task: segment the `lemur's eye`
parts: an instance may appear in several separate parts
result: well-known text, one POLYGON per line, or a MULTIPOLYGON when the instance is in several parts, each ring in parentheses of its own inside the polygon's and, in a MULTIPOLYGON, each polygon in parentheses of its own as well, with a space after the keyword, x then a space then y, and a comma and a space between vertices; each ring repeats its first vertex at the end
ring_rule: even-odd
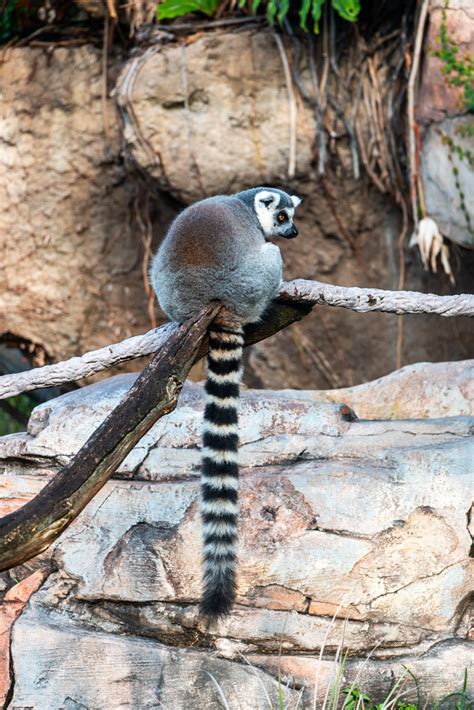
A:
POLYGON ((288 218, 285 212, 280 212, 277 216, 277 220, 281 223, 285 222, 288 218))

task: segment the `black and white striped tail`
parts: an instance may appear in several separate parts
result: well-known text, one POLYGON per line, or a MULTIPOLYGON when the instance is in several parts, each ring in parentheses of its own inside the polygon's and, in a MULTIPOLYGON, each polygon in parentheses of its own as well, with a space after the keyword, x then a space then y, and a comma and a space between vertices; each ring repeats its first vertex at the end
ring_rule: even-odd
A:
POLYGON ((238 490, 238 420, 239 386, 242 375, 243 330, 239 325, 231 330, 213 325, 209 332, 209 353, 207 359, 206 403, 204 417, 202 475, 202 513, 204 544, 204 554, 203 591, 201 603, 201 613, 214 618, 226 615, 230 610, 234 600, 236 587, 238 490))

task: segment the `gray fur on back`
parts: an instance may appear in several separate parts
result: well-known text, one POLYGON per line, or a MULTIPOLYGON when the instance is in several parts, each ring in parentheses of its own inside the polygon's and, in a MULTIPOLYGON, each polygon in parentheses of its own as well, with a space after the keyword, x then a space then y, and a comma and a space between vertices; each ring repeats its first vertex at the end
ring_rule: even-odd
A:
MULTIPOLYGON (((232 196, 216 196, 198 202, 184 210, 174 221, 152 262, 150 274, 151 282, 163 310, 172 320, 183 322, 201 310, 213 300, 218 300, 235 313, 242 324, 257 321, 276 294, 282 279, 282 260, 279 248, 266 240, 252 206, 252 201, 259 188, 232 196)), ((292 198, 283 192, 285 203, 292 198)))

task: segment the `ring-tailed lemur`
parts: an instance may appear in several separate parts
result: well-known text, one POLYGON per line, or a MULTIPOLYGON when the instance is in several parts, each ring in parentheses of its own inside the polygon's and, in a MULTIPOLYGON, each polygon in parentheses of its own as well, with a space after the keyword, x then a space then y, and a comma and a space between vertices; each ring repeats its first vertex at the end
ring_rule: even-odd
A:
POLYGON ((245 324, 258 321, 277 292, 282 280, 282 261, 280 249, 268 241, 272 237, 294 238, 299 233, 293 223, 294 212, 301 200, 278 189, 258 187, 229 196, 217 196, 202 200, 185 209, 174 221, 152 262, 150 277, 162 309, 172 319, 181 323, 197 313, 214 300, 221 301, 235 317, 235 321, 214 322, 209 330, 209 350, 207 361, 206 397, 202 454, 201 507, 204 535, 204 568, 201 612, 210 617, 220 617, 230 611, 235 595, 235 579, 237 532, 238 440, 237 415, 242 368, 243 328, 245 324))

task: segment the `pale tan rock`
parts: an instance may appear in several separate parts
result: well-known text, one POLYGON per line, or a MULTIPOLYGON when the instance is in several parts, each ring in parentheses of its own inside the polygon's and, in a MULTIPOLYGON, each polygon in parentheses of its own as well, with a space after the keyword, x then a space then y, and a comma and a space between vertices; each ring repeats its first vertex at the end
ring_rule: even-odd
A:
POLYGON ((450 85, 443 71, 444 65, 442 59, 434 56, 432 50, 440 50, 440 41, 439 37, 444 10, 446 14, 446 28, 448 37, 458 48, 458 58, 471 54, 474 41, 474 10, 471 0, 450 0, 446 8, 444 0, 431 0, 429 16, 428 31, 426 35, 421 76, 421 83, 417 109, 417 120, 424 124, 443 121, 446 117, 458 115, 466 110, 463 104, 463 92, 462 88, 450 85))
POLYGON ((474 415, 474 360, 440 363, 417 363, 403 368, 377 380, 361 384, 355 387, 330 390, 318 390, 297 392, 292 391, 291 396, 299 396, 317 401, 338 402, 347 404, 362 418, 405 419, 463 415, 474 415))
MULTIPOLYGON (((273 34, 259 29, 258 31, 206 33, 187 44, 156 47, 126 64, 118 82, 117 101, 124 119, 123 130, 128 149, 141 168, 157 179, 161 187, 187 203, 209 195, 235 192, 244 185, 281 183, 288 179, 289 151, 291 127, 288 109, 288 97, 281 60, 273 34)), ((310 136, 315 133, 315 114, 299 102, 295 128, 297 136, 296 159, 296 174, 308 175, 312 156, 310 136)), ((309 90, 310 80, 306 70, 303 78, 309 90)))
MULTIPOLYGON (((321 676, 317 697, 321 702, 335 669, 331 658, 343 640, 350 653, 346 671, 347 683, 353 682, 369 654, 360 684, 369 693, 384 693, 405 664, 416 671, 423 699, 430 702, 462 686, 461 671, 468 665, 469 612, 474 581, 472 538, 465 521, 472 494, 474 448, 472 416, 390 421, 353 419, 344 405, 318 402, 287 392, 243 391, 241 415, 242 450, 239 581, 237 603, 230 617, 210 627, 198 614, 201 551, 198 494, 200 420, 203 404, 201 385, 186 384, 177 410, 159 422, 121 468, 121 480, 110 480, 53 547, 54 572, 34 596, 15 625, 12 644, 15 675, 13 706, 37 703, 46 709, 67 696, 89 707, 124 707, 135 702, 140 688, 142 707, 155 707, 156 677, 160 677, 160 700, 179 710, 189 708, 189 696, 198 698, 203 707, 219 707, 214 684, 201 679, 205 669, 216 677, 232 707, 261 707, 262 682, 272 698, 277 689, 278 667, 289 690, 304 685, 304 708, 312 701, 318 664, 321 676), (242 654, 267 672, 258 677, 243 663, 242 654), (84 685, 70 669, 81 667, 91 682, 84 685), (64 654, 74 637, 73 651, 64 654), (48 652, 39 654, 38 643, 48 652)), ((0 499, 23 498, 39 489, 33 473, 39 465, 46 481, 59 460, 67 460, 134 381, 131 374, 69 394, 36 408, 30 423, 30 434, 0 440, 0 499)))
MULTIPOLYGON (((154 708, 163 707, 175 710, 187 710, 191 708, 221 708, 223 696, 230 706, 248 710, 264 707, 268 697, 276 706, 279 696, 279 683, 274 677, 255 668, 214 657, 200 650, 171 648, 150 639, 121 637, 82 627, 74 623, 67 623, 61 616, 38 608, 31 612, 36 621, 17 625, 14 632, 13 652, 20 648, 29 649, 15 658, 16 674, 27 682, 16 683, 10 707, 17 708, 31 706, 49 710, 60 707, 113 708, 154 708), (46 684, 36 673, 39 662, 48 680, 46 684)), ((298 693, 285 687, 283 691, 286 702, 292 702, 298 693)))
MULTIPOLYGON (((142 244, 133 227, 134 186, 120 160, 120 139, 114 103, 107 101, 105 118, 102 105, 101 49, 86 45, 73 48, 56 48, 49 54, 40 49, 16 48, 6 50, 0 68, 0 205, 0 333, 8 333, 38 345, 52 358, 61 359, 145 330, 149 327, 142 275, 142 244), (104 132, 104 119, 110 124, 108 142, 104 132)), ((114 59, 110 58, 109 77, 114 77, 114 59)))
POLYGON ((445 5, 444 0, 433 0, 430 4, 429 24, 425 42, 425 48, 416 116, 418 121, 425 126, 421 154, 421 167, 427 215, 435 220, 442 235, 462 246, 472 248, 474 244, 473 226, 474 222, 474 209, 470 197, 474 190, 474 177, 467 157, 472 147, 473 118, 468 113, 463 87, 453 85, 450 80, 458 80, 458 72, 446 73, 446 61, 433 55, 433 51, 441 48, 440 35, 444 13, 448 44, 457 47, 456 61, 461 62, 472 54, 474 43, 474 8, 471 0, 456 0, 445 5), (459 159, 459 151, 466 153, 463 159, 459 159), (464 200, 460 199, 463 192, 464 200))
MULTIPOLYGON (((474 129, 474 117, 471 115, 448 118, 440 123, 429 125, 424 137, 421 165, 424 184, 427 214, 435 221, 442 235, 455 242, 469 248, 474 248, 474 235, 473 231, 474 217, 474 205, 469 196, 474 193, 474 180, 472 167, 467 158, 459 159, 457 150, 470 152, 472 145, 472 136, 474 129), (447 144, 450 139, 457 148, 450 149, 447 144), (464 208, 462 208, 461 192, 463 195, 464 208)), ((474 18, 473 20, 473 44, 474 42, 474 18)))

